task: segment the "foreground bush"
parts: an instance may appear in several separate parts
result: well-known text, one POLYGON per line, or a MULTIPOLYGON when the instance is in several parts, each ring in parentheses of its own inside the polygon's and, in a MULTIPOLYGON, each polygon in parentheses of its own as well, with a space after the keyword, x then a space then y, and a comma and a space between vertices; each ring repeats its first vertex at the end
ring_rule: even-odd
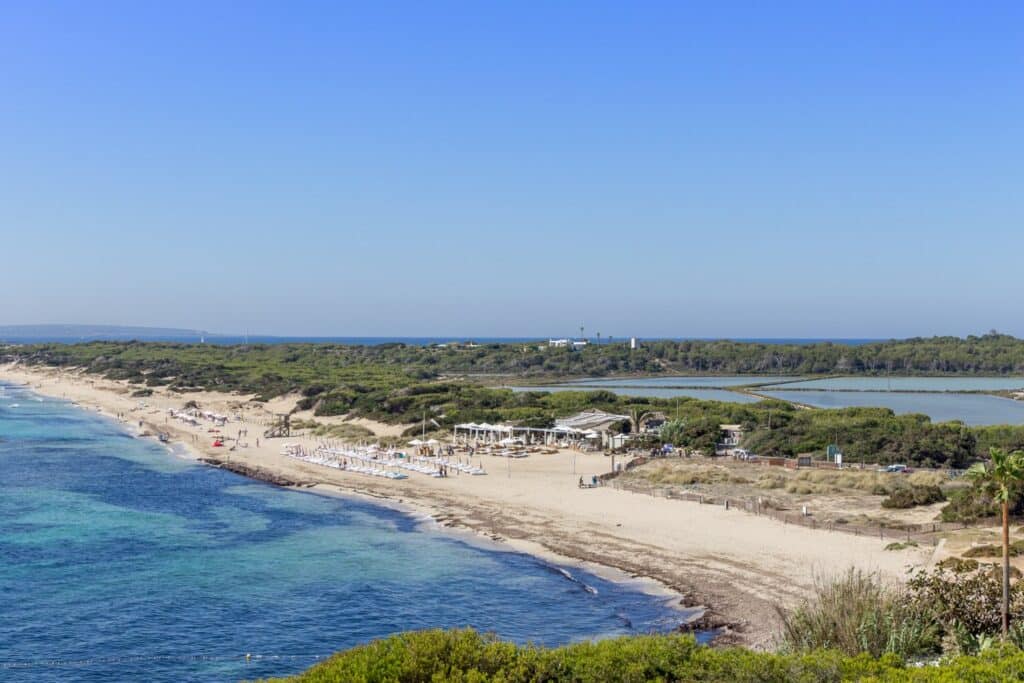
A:
MULTIPOLYGON (((909 579, 908 588, 914 602, 927 607, 934 615, 952 641, 945 650, 954 652, 971 651, 965 644, 982 642, 985 636, 998 637, 1001 627, 1001 607, 1002 591, 1001 570, 997 565, 980 563, 971 559, 943 563, 931 571, 920 570, 909 579)), ((1011 586, 1010 623, 1017 624, 1024 622, 1024 583, 1016 582, 1011 586)))
POLYGON ((876 657, 886 654, 909 658, 935 653, 940 649, 941 632, 934 613, 927 604, 915 599, 902 587, 893 587, 883 582, 874 574, 852 569, 836 579, 818 580, 813 596, 792 610, 779 612, 783 623, 783 647, 790 651, 801 652, 824 648, 839 650, 850 655, 866 653, 876 657))
POLYGON ((628 637, 549 649, 503 643, 470 630, 434 631, 404 633, 344 651, 290 680, 305 683, 438 683, 450 681, 456 683, 600 683, 662 681, 700 681, 710 683, 808 683, 850 681, 908 682, 1001 681, 1024 678, 1024 653, 1012 647, 994 648, 977 657, 958 657, 940 666, 906 667, 891 655, 876 660, 866 655, 851 657, 832 651, 784 655, 753 652, 738 648, 717 649, 700 646, 690 636, 664 635, 628 637))

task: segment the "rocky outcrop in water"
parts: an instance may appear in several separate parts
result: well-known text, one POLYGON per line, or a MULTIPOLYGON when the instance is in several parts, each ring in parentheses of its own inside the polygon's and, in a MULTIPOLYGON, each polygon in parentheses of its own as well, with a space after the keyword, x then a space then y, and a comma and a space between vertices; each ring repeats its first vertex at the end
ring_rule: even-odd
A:
POLYGON ((306 487, 313 486, 314 482, 299 481, 260 467, 237 461, 223 461, 211 458, 200 458, 201 462, 251 478, 282 487, 306 487))

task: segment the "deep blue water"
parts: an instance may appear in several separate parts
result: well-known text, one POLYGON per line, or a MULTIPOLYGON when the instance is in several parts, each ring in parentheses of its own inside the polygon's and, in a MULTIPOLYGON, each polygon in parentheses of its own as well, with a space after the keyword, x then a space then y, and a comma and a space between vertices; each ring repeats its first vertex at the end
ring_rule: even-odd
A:
POLYGON ((372 504, 276 488, 179 458, 157 443, 130 438, 114 422, 7 385, 0 392, 0 681, 215 681, 288 674, 306 668, 319 656, 400 630, 471 625, 513 640, 558 644, 586 638, 672 629, 684 616, 660 599, 572 568, 571 575, 527 555, 484 548, 428 526, 411 516, 372 504))

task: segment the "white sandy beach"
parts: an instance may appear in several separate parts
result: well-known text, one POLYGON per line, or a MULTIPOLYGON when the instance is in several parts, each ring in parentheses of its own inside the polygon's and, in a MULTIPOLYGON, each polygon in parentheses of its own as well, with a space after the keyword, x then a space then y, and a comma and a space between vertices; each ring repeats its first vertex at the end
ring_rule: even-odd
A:
POLYGON ((909 567, 928 563, 932 549, 885 551, 886 540, 798 527, 722 507, 651 497, 612 488, 579 489, 578 478, 610 471, 609 457, 568 451, 513 460, 483 455, 487 476, 452 475, 442 479, 416 475, 404 480, 386 480, 310 464, 280 454, 284 441, 314 447, 316 438, 263 439, 269 411, 246 396, 210 393, 172 394, 157 388, 151 397, 135 398, 126 384, 66 370, 6 366, 0 369, 0 379, 26 385, 41 394, 68 399, 111 416, 124 415, 126 423, 149 434, 162 430, 210 460, 240 464, 314 487, 318 491, 354 493, 389 499, 428 513, 441 523, 469 529, 527 552, 616 568, 635 576, 651 578, 682 595, 688 605, 710 605, 715 615, 740 626, 735 639, 753 647, 770 645, 777 622, 775 604, 791 604, 809 592, 817 576, 839 573, 854 565, 895 579, 903 577, 909 567), (222 430, 227 437, 248 429, 247 448, 214 448, 208 424, 192 427, 167 419, 168 408, 180 409, 186 400, 196 400, 202 408, 244 419, 231 422, 222 430))

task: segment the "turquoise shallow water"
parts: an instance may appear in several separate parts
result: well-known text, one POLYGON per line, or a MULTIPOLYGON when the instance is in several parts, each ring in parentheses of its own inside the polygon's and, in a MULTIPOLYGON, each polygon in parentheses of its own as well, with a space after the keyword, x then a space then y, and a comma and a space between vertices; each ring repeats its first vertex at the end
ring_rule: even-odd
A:
POLYGON ((672 629, 684 616, 660 599, 572 568, 568 572, 525 555, 478 547, 446 533, 425 529, 413 517, 369 503, 280 489, 180 459, 156 443, 130 438, 109 420, 8 386, 0 390, 0 596, 0 681, 214 681, 287 674, 301 670, 334 650, 405 629, 472 625, 510 639, 555 644, 586 638, 672 629), (257 656, 247 665, 242 657, 247 651, 257 656))

